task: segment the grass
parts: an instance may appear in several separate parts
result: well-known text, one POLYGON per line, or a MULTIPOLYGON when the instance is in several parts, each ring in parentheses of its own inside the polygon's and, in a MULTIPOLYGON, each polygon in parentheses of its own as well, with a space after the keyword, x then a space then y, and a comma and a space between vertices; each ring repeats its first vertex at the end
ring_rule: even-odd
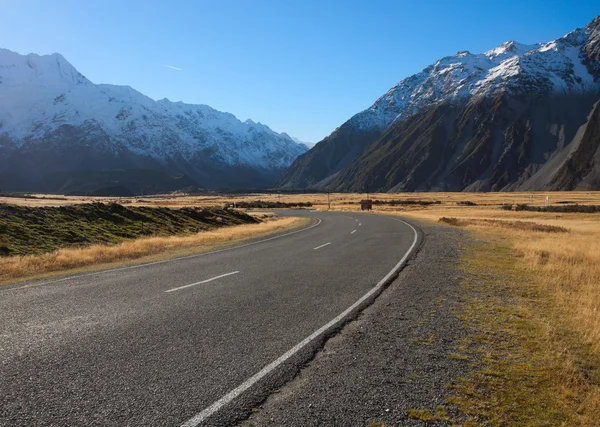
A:
POLYGON ((0 204, 0 256, 42 254, 66 247, 84 247, 93 244, 113 245, 127 240, 145 236, 168 236, 194 233, 234 225, 258 223, 258 219, 240 211, 215 208, 184 208, 180 209, 137 207, 127 207, 117 204, 92 203, 63 207, 29 207, 0 204))
POLYGON ((600 413, 600 216, 596 213, 558 213, 505 210, 494 207, 457 209, 446 206, 438 208, 403 213, 414 218, 435 220, 470 229, 481 243, 471 248, 460 264, 465 273, 466 294, 476 295, 460 308, 464 322, 473 331, 469 338, 453 355, 474 361, 471 375, 461 380, 455 390, 459 393, 453 400, 470 418, 466 425, 556 425, 583 426, 598 425, 600 413))
POLYGON ((426 206, 420 206, 421 202, 426 205, 452 206, 456 208, 477 208, 509 204, 513 205, 524 204, 543 207, 545 203, 545 197, 549 194, 551 204, 600 205, 600 193, 591 191, 575 191, 573 192, 492 193, 402 193, 398 194, 384 193, 329 193, 297 194, 281 194, 274 192, 267 194, 232 194, 220 195, 216 193, 208 195, 159 195, 131 198, 85 197, 35 194, 35 199, 23 197, 0 198, 0 202, 32 206, 59 206, 95 202, 109 203, 114 202, 127 206, 202 207, 218 205, 222 206, 228 203, 251 202, 259 201, 277 203, 310 203, 314 209, 327 209, 329 199, 334 210, 360 210, 360 200, 368 198, 381 201, 382 203, 396 201, 396 205, 378 205, 375 209, 396 211, 400 208, 412 209, 426 206), (477 206, 459 206, 458 202, 471 202, 477 206), (398 204, 403 201, 408 203, 398 204))
POLYGON ((496 227, 508 228, 527 231, 548 232, 568 232, 568 229, 560 226, 540 224, 535 222, 517 221, 508 221, 488 219, 462 219, 451 217, 441 217, 438 221, 455 226, 462 227, 481 224, 496 227))
POLYGON ((581 330, 575 329, 565 317, 560 305, 537 281, 535 275, 524 266, 522 257, 514 251, 513 243, 505 237, 488 238, 469 248, 460 265, 465 270, 464 285, 471 298, 459 309, 464 322, 472 332, 458 347, 460 355, 474 360, 471 375, 459 380, 455 387, 456 395, 451 399, 469 418, 465 425, 492 425, 496 426, 529 425, 555 425, 584 426, 595 425, 600 409, 600 358, 583 336, 581 330))
POLYGON ((451 421, 446 410, 443 406, 438 406, 432 411, 425 409, 411 409, 407 410, 407 416, 412 419, 419 420, 424 422, 429 423, 444 421, 451 421))
MULTIPOLYGON (((124 240, 116 244, 93 244, 75 247, 63 247, 48 253, 10 256, 0 258, 0 283, 33 278, 55 273, 90 271, 135 262, 146 262, 207 251, 228 246, 251 239, 299 227, 308 223, 309 219, 271 217, 267 215, 261 215, 262 221, 255 219, 248 219, 248 223, 234 226, 213 227, 207 231, 191 232, 181 235, 157 235, 124 240)), ((238 212, 233 215, 243 215, 238 212)))

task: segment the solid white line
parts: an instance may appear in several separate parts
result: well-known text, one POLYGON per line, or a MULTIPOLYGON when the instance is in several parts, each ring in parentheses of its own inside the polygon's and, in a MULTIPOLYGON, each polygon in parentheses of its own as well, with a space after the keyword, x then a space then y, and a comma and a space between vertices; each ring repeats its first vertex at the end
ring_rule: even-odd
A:
POLYGON ((331 242, 328 242, 328 243, 321 245, 312 249, 316 250, 319 249, 331 244, 331 242))
POLYGON ((288 359, 326 331, 334 326, 352 312, 356 308, 375 293, 379 291, 386 283, 401 267, 411 253, 418 241, 418 235, 416 229, 404 221, 398 219, 392 218, 409 226, 414 231, 414 239, 412 244, 400 261, 394 267, 378 284, 351 306, 331 321, 314 332, 274 361, 266 366, 256 374, 249 378, 239 386, 231 391, 195 416, 184 423, 181 427, 196 427, 224 406, 232 401, 255 384, 288 359))
POLYGON ((240 271, 235 271, 233 272, 227 273, 202 281, 187 285, 182 286, 175 288, 167 290, 164 292, 168 293, 195 286, 201 284, 210 282, 220 278, 236 274, 240 273, 238 272, 240 271))
POLYGON ((357 229, 353 230, 350 234, 354 234, 357 230, 355 230, 357 229))
POLYGON ((319 221, 316 223, 309 227, 303 228, 299 230, 250 243, 234 246, 228 248, 180 257, 167 260, 158 261, 141 264, 98 271, 96 272, 71 276, 56 280, 34 284, 2 289, 0 289, 0 292, 18 290, 52 284, 60 282, 84 277, 88 277, 102 274, 110 272, 121 271, 125 270, 145 267, 153 265, 177 261, 192 258, 210 255, 213 254, 237 249, 258 244, 291 235, 309 230, 321 224, 322 219, 314 217, 319 221))

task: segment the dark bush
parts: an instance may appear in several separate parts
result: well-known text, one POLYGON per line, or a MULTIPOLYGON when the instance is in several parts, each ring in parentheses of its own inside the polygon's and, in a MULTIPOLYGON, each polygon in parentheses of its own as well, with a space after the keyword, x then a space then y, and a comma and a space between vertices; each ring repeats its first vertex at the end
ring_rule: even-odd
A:
POLYGON ((388 205, 392 206, 401 205, 413 205, 426 206, 436 204, 441 204, 441 201, 437 201, 415 200, 409 199, 407 200, 373 200, 373 205, 388 205))
MULTIPOLYGON (((282 208, 305 208, 313 206, 311 202, 300 202, 294 203, 278 202, 274 202, 257 200, 255 201, 247 202, 241 201, 236 203, 236 208, 249 209, 259 209, 282 208)), ((233 207, 233 203, 229 203, 227 207, 233 207)))
POLYGON ((600 213, 600 205, 580 205, 574 204, 576 205, 545 206, 532 206, 524 205, 521 209, 516 210, 529 211, 540 212, 563 213, 600 213))

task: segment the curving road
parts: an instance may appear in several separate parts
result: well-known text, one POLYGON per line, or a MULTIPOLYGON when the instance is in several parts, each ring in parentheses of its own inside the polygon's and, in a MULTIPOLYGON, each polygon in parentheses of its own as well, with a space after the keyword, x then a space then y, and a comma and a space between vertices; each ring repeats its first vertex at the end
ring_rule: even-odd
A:
POLYGON ((0 288, 0 425, 161 425, 228 425, 243 418, 272 391, 293 377, 298 368, 319 348, 326 336, 341 325, 351 310, 352 314, 376 296, 376 285, 382 285, 417 246, 417 230, 395 218, 368 214, 289 211, 281 215, 315 217, 314 225, 300 231, 226 250, 135 267, 77 276, 53 282, 10 285, 0 288))

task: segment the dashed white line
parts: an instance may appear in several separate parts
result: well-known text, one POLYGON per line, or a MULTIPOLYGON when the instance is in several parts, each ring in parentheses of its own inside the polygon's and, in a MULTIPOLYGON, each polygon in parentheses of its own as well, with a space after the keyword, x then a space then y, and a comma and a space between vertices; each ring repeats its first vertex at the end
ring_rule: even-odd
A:
POLYGON ((379 283, 362 297, 334 319, 311 334, 274 361, 267 365, 236 388, 232 390, 196 415, 184 423, 181 427, 195 427, 199 425, 211 416, 243 393, 307 345, 326 331, 333 327, 374 294, 380 290, 402 266, 412 252, 416 245, 418 240, 418 233, 411 225, 399 219, 394 220, 402 222, 413 230, 414 234, 414 238, 411 246, 398 263, 379 283))
POLYGON ((202 281, 174 288, 167 290, 164 292, 168 293, 195 286, 201 284, 207 283, 215 280, 220 278, 236 274, 240 273, 238 272, 240 271, 236 271, 228 273, 227 273, 202 281))
POLYGON ((359 221, 358 226, 361 226, 361 223, 359 221))
POLYGON ((357 230, 355 230, 357 229, 353 230, 350 234, 354 234, 357 230))
POLYGON ((316 250, 319 249, 331 244, 331 242, 328 242, 328 243, 321 245, 312 249, 316 250))
POLYGON ((317 223, 305 228, 287 233, 264 239, 240 245, 236 245, 231 247, 202 253, 179 257, 171 259, 151 262, 124 267, 121 267, 76 275, 71 276, 51 281, 26 285, 13 287, 14 288, 1 289, 0 292, 7 291, 11 291, 43 286, 60 282, 72 280, 84 277, 94 276, 112 272, 146 267, 158 264, 168 263, 193 258, 206 256, 222 252, 234 250, 254 245, 306 231, 320 225, 322 221, 321 219, 314 217, 317 219, 317 223))

